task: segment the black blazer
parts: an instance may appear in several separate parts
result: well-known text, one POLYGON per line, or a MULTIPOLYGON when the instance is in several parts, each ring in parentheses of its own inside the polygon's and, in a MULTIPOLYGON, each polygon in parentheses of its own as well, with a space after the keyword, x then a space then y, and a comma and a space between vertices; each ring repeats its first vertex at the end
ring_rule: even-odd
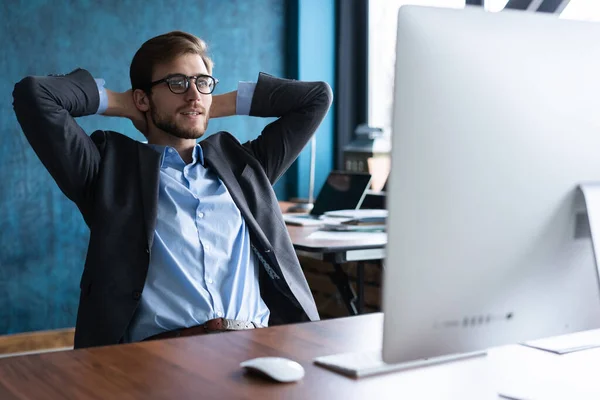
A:
MULTIPOLYGON (((73 118, 94 114, 99 106, 98 89, 92 76, 86 70, 78 69, 65 76, 27 77, 15 85, 13 106, 18 120, 29 143, 65 195, 76 204, 91 232, 89 245, 80 285, 81 291, 75 334, 75 348, 114 344, 120 343, 140 300, 148 269, 157 215, 160 154, 148 146, 116 132, 98 130, 89 137, 73 118)), ((219 132, 201 141, 206 166, 214 170, 226 186, 248 225, 253 249, 262 260, 259 276, 261 295, 271 312, 270 324, 318 320, 319 316, 311 293, 296 256, 279 208, 272 186, 294 161, 326 115, 332 100, 331 88, 325 82, 308 82, 280 79, 260 73, 251 106, 250 116, 280 117, 265 127, 257 139, 241 144, 228 132, 219 132)))

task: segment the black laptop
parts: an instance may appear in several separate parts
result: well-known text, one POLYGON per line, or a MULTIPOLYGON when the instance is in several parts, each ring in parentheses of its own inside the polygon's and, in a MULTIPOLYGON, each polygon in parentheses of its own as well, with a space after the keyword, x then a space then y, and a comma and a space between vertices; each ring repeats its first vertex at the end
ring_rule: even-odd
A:
POLYGON ((318 224, 319 218, 324 214, 329 211, 353 209, 359 209, 370 186, 371 180, 371 175, 367 173, 361 173, 341 171, 332 171, 320 191, 309 214, 285 214, 284 219, 286 223, 294 225, 309 225, 318 224))

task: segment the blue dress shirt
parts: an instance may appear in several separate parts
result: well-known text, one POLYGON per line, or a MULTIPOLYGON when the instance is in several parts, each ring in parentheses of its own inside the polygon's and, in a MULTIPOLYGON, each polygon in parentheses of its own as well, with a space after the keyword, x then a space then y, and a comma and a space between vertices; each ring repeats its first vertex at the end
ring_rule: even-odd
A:
MULTIPOLYGON (((175 149, 163 146, 151 145, 161 156, 157 220, 148 273, 140 302, 124 338, 126 342, 139 341, 161 332, 199 325, 211 319, 219 317, 249 321, 267 326, 270 312, 260 295, 260 289, 258 280, 259 264, 251 248, 248 227, 224 184, 213 171, 204 167, 202 148, 198 145, 194 146, 192 163, 186 165, 175 149)), ((248 114, 255 84, 247 82, 239 82, 236 109, 237 114, 248 114)), ((108 104, 102 80, 96 79, 100 95, 99 114, 104 112, 108 104)))

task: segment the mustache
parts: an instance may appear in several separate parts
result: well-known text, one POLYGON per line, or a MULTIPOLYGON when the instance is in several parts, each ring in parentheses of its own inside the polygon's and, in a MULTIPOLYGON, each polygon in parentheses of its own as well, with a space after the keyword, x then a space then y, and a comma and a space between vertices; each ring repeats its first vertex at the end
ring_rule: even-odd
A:
POLYGON ((207 113, 207 111, 205 107, 201 106, 193 107, 188 107, 183 107, 177 110, 178 113, 187 112, 197 112, 206 115, 207 113))

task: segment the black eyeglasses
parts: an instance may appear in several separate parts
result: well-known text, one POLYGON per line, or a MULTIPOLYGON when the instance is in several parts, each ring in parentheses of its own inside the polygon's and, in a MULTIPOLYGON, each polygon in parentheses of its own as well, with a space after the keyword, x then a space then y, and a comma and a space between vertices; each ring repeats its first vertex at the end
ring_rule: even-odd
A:
POLYGON ((187 76, 180 74, 176 74, 150 83, 149 88, 161 83, 166 82, 171 92, 175 94, 183 94, 189 89, 191 80, 195 78, 196 89, 203 94, 212 94, 219 80, 209 75, 187 76))

